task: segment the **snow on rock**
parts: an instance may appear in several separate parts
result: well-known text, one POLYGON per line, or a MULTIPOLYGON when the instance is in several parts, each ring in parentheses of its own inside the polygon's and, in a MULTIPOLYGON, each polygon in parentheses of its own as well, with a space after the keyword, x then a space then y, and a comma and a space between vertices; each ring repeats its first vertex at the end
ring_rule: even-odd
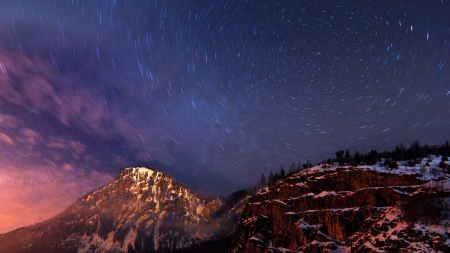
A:
POLYGON ((413 167, 405 166, 407 161, 399 161, 399 169, 390 169, 380 164, 355 167, 347 166, 326 166, 318 165, 291 175, 281 181, 275 182, 273 187, 264 189, 250 198, 243 212, 243 218, 238 227, 232 247, 232 253, 269 252, 438 252, 450 252, 450 176, 436 166, 442 157, 432 157, 427 166, 425 161, 413 167), (424 215, 428 210, 436 215, 424 215), (418 219, 416 213, 422 213, 418 219))
POLYGON ((323 191, 317 195, 314 196, 315 200, 317 198, 321 198, 326 196, 329 195, 336 195, 336 192, 334 191, 323 191))
POLYGON ((168 251, 178 248, 184 248, 204 241, 216 235, 230 233, 231 226, 221 226, 217 224, 227 224, 228 213, 218 216, 214 216, 215 212, 223 207, 224 203, 221 199, 204 200, 198 194, 176 181, 171 177, 156 170, 144 167, 125 168, 116 180, 84 197, 72 205, 69 209, 53 219, 30 228, 26 228, 27 236, 13 244, 5 243, 8 236, 17 236, 14 231, 0 238, 0 252, 66 252, 75 249, 80 252, 153 252, 157 250, 168 251), (50 242, 46 245, 38 244, 39 241, 50 242))

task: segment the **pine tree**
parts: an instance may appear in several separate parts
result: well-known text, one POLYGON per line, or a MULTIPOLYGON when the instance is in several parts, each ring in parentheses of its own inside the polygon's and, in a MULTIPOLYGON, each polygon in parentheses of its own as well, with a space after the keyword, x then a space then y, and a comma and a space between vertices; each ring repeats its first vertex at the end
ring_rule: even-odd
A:
POLYGON ((343 166, 344 165, 344 161, 343 159, 344 157, 344 153, 346 153, 342 150, 338 151, 336 153, 336 159, 339 163, 340 166, 343 166))
POLYGON ((278 172, 279 171, 276 171, 274 177, 274 183, 280 178, 278 172))
POLYGON ((284 176, 286 173, 286 171, 284 171, 284 166, 283 163, 280 167, 280 178, 284 178, 284 176))
POLYGON ((299 160, 297 167, 297 172, 299 172, 302 168, 301 160, 300 162, 299 160))
POLYGON ((264 187, 266 183, 266 179, 264 173, 262 173, 260 183, 261 187, 264 187))
POLYGON ((414 157, 418 157, 420 155, 420 151, 421 147, 419 142, 417 141, 415 141, 411 144, 410 149, 410 150, 414 156, 414 157))
POLYGON ((293 161, 289 169, 289 174, 291 174, 295 173, 295 164, 293 161))
POLYGON ((378 162, 379 154, 378 152, 372 149, 368 155, 367 156, 366 160, 366 164, 370 165, 374 165, 378 162))
POLYGON ((269 175, 269 179, 268 177, 269 183, 268 181, 269 186, 272 186, 274 182, 274 175, 272 171, 271 171, 269 175))
POLYGON ((348 150, 346 150, 345 155, 345 162, 348 162, 346 163, 350 162, 352 157, 351 156, 348 150))
POLYGON ((336 153, 336 158, 337 160, 341 160, 344 154, 344 151, 342 150, 338 151, 336 153))
POLYGON ((361 156, 359 152, 357 150, 354 155, 354 166, 356 166, 360 165, 361 161, 361 156))
POLYGON ((445 154, 446 156, 450 156, 450 145, 448 141, 446 141, 445 144, 444 148, 445 150, 445 154))
POLYGON ((281 165, 280 170, 280 177, 283 178, 285 177, 285 172, 284 167, 285 166, 281 165))

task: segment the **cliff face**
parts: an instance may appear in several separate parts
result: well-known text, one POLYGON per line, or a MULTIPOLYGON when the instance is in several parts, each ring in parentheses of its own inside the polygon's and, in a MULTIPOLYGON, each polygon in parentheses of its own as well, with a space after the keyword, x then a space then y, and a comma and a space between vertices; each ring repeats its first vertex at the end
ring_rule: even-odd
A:
MULTIPOLYGON (((273 187, 266 189, 251 197, 245 207, 232 244, 232 252, 236 253, 275 252, 332 252, 336 250, 343 252, 374 252, 378 249, 383 250, 390 249, 395 251, 401 249, 413 252, 414 245, 406 243, 399 236, 387 238, 389 229, 393 229, 395 224, 402 224, 399 228, 408 223, 404 221, 399 203, 406 203, 420 192, 426 198, 433 198, 428 193, 424 193, 422 188, 427 181, 419 179, 419 175, 405 171, 398 173, 380 172, 367 169, 340 168, 334 169, 323 169, 319 167, 314 167, 300 172, 278 182, 273 187), (380 229, 385 229, 385 238, 379 233, 380 229), (370 244, 378 236, 378 245, 370 244), (399 216, 394 217, 396 211, 399 216)), ((441 243, 440 248, 445 249, 450 250, 448 243, 441 243)), ((437 234, 432 238, 445 238, 446 233, 437 234)), ((426 233, 424 229, 420 234, 426 233)))
POLYGON ((222 200, 218 199, 205 200, 198 194, 177 182, 169 176, 157 171, 146 168, 129 168, 124 170, 116 180, 102 188, 91 193, 78 201, 57 217, 43 223, 30 227, 22 228, 0 236, 0 252, 153 252, 157 251, 168 252, 197 244, 206 240, 210 240, 231 232, 237 215, 235 211, 226 209, 222 200), (216 214, 221 210, 221 215, 216 214))
POLYGON ((428 170, 427 174, 416 174, 413 169, 385 170, 377 167, 365 168, 327 168, 315 167, 297 173, 250 197, 242 190, 225 199, 206 199, 162 173, 148 168, 129 168, 124 170, 116 180, 79 200, 58 216, 48 221, 0 235, 0 252, 178 252, 182 253, 197 252, 227 252, 228 248, 232 253, 322 252, 450 252, 450 180, 447 174, 435 168, 428 170), (429 181, 430 175, 439 180, 429 181), (226 236, 234 232, 232 238, 226 236))

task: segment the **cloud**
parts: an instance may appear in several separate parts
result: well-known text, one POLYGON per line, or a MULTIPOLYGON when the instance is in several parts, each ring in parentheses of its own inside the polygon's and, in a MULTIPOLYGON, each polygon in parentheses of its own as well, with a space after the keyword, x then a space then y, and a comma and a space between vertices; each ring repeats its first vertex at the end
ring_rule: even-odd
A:
POLYGON ((19 126, 20 124, 20 120, 17 118, 13 116, 6 114, 0 114, 0 127, 7 128, 15 128, 19 126))
MULTIPOLYGON (((140 127, 131 124, 132 117, 122 112, 123 108, 112 102, 108 103, 103 94, 104 90, 95 85, 91 85, 87 82, 81 83, 68 73, 62 74, 57 71, 57 67, 38 55, 27 55, 19 51, 3 51, 0 44, 0 107, 10 104, 23 108, 37 116, 46 117, 52 117, 62 124, 67 127, 80 129, 86 133, 95 135, 105 139, 123 137, 132 144, 139 144, 150 135, 149 130, 143 131, 144 127, 140 127), (137 131, 133 129, 141 129, 137 131)), ((11 126, 15 123, 5 115, 0 115, 0 125, 5 124, 11 126)))
POLYGON ((93 170, 86 170, 79 168, 72 164, 65 164, 61 167, 30 167, 26 168, 2 167, 0 170, 0 199, 3 203, 0 206, 0 218, 2 221, 0 225, 0 234, 20 227, 34 224, 51 218, 65 210, 68 206, 81 197, 113 180, 112 174, 103 173, 93 170))
POLYGON ((41 135, 33 130, 28 128, 25 128, 21 130, 21 135, 20 140, 30 146, 33 147, 36 145, 36 142, 42 139, 41 135))
MULTIPOLYGON (((145 156, 164 161, 168 157, 167 152, 161 152, 162 144, 171 136, 155 136, 155 130, 135 114, 130 113, 121 102, 137 103, 135 96, 131 97, 123 87, 121 82, 119 86, 117 80, 108 80, 108 84, 112 87, 118 86, 113 97, 116 98, 116 94, 120 101, 108 98, 108 93, 111 89, 106 89, 101 83, 105 81, 102 65, 97 58, 93 59, 79 56, 80 62, 71 58, 73 66, 80 64, 89 68, 89 78, 83 78, 85 72, 67 69, 63 68, 61 61, 52 60, 64 58, 67 52, 72 52, 73 48, 65 48, 64 44, 56 48, 26 52, 5 44, 0 44, 0 107, 19 107, 30 112, 40 120, 51 121, 55 120, 63 125, 57 128, 65 127, 106 140, 115 140, 120 139, 126 146, 145 154, 145 156)), ((34 139, 30 132, 25 133, 27 142, 32 144, 34 139)), ((0 127, 4 124, 0 114, 0 127)), ((24 126, 30 129, 37 131, 29 126, 24 126)), ((10 119, 4 118, 5 122, 10 119)))
POLYGON ((115 134, 115 120, 110 118, 106 109, 107 103, 94 89, 84 88, 79 85, 75 85, 73 81, 67 76, 59 75, 55 69, 56 67, 45 60, 37 56, 28 56, 20 52, 17 51, 13 52, 4 52, 0 54, 0 66, 3 74, 0 73, 0 100, 22 107, 37 115, 51 115, 57 119, 65 126, 76 126, 81 127, 87 132, 99 134, 105 137, 115 134))
POLYGON ((0 234, 19 227, 33 224, 51 218, 64 210, 77 199, 109 182, 113 179, 112 174, 93 169, 95 165, 102 164, 89 151, 97 147, 93 147, 82 138, 114 139, 131 131, 131 125, 121 118, 110 117, 108 113, 117 113, 105 100, 96 90, 77 85, 67 76, 59 75, 52 64, 36 55, 31 56, 18 51, 4 51, 0 44, 0 108, 10 114, 0 113, 0 203, 0 234))
POLYGON ((7 134, 0 132, 0 141, 1 141, 7 144, 11 145, 15 145, 14 141, 11 139, 12 138, 7 135, 7 134))
POLYGON ((68 163, 64 164, 63 163, 62 169, 66 171, 71 171, 69 172, 74 171, 74 166, 71 164, 66 164, 68 163))
MULTIPOLYGON (((103 76, 104 73, 97 69, 88 71, 94 76, 89 79, 78 78, 79 74, 67 70, 65 73, 42 55, 31 53, 26 54, 19 51, 0 52, 0 60, 2 68, 0 75, 0 109, 4 105, 14 107, 19 107, 37 120, 23 117, 19 123, 21 131, 13 135, 22 146, 16 153, 20 153, 22 157, 27 157, 29 163, 35 162, 43 165, 62 166, 67 163, 80 163, 88 167, 101 166, 106 170, 105 164, 114 165, 117 169, 137 165, 152 165, 165 167, 166 171, 176 173, 181 180, 186 179, 193 167, 196 171, 200 167, 210 170, 214 166, 212 159, 208 159, 209 147, 202 146, 203 139, 197 139, 198 132, 210 122, 195 122, 192 130, 191 119, 196 120, 195 116, 189 117, 189 121, 181 120, 174 126, 174 121, 186 118, 185 114, 177 110, 179 104, 169 96, 164 102, 160 101, 161 107, 153 107, 132 93, 138 94, 138 90, 134 89, 131 94, 127 93, 128 88, 117 88, 119 82, 111 79, 111 87, 116 91, 113 96, 108 86, 92 82, 97 81, 96 75, 103 76), (37 122, 51 126, 35 128, 28 122, 37 122), (167 115, 167 118, 151 117, 154 115, 167 115), (145 115, 138 111, 149 109, 145 115), (190 149, 193 145, 198 149, 190 149)), ((54 59, 59 58, 58 52, 65 51, 61 48, 51 52, 54 59)), ((199 176, 188 178, 191 180, 202 181, 199 176)), ((103 82, 103 77, 97 77, 99 82, 103 82)), ((135 87, 145 87, 144 83, 135 87)), ((70 167, 65 166, 66 171, 70 171, 70 167)), ((150 91, 143 95, 151 96, 150 91)), ((84 59, 89 63, 93 63, 88 59, 84 59)), ((221 173, 220 169, 214 172, 221 173)))
POLYGON ((86 145, 85 145, 80 142, 74 140, 70 140, 60 137, 51 137, 49 141, 45 143, 46 146, 53 149, 60 150, 66 150, 74 153, 77 155, 83 154, 86 149, 86 145))

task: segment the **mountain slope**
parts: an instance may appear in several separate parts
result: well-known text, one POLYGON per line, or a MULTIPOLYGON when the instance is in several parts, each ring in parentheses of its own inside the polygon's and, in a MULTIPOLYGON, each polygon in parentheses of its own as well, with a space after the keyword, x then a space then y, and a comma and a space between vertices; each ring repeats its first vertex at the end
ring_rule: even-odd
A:
MULTIPOLYGON (((444 176, 437 182, 429 182, 429 178, 411 168, 389 170, 375 166, 332 168, 317 166, 293 175, 278 182, 273 187, 264 189, 250 198, 244 210, 232 243, 232 253, 304 252, 416 252, 422 250, 426 252, 450 252, 449 200, 450 195, 449 190, 450 183, 444 176), (430 227, 430 221, 423 221, 424 213, 431 211, 435 214, 434 225, 430 227), (419 206, 420 214, 414 213, 417 207, 419 206), (435 185, 442 185, 440 189, 435 185), (429 203, 424 205, 419 203, 429 203)), ((442 170, 435 175, 444 175, 442 170)))
POLYGON ((233 224, 238 214, 234 211, 227 210, 223 211, 224 205, 223 201, 219 199, 206 200, 202 198, 198 194, 182 185, 169 176, 155 170, 141 167, 124 169, 116 180, 100 189, 95 191, 76 202, 64 212, 51 220, 29 227, 22 228, 0 236, 0 252, 153 252, 157 251, 166 252, 191 246, 207 240, 214 239, 231 232, 233 224), (218 210, 222 210, 221 215, 216 215, 218 210))

